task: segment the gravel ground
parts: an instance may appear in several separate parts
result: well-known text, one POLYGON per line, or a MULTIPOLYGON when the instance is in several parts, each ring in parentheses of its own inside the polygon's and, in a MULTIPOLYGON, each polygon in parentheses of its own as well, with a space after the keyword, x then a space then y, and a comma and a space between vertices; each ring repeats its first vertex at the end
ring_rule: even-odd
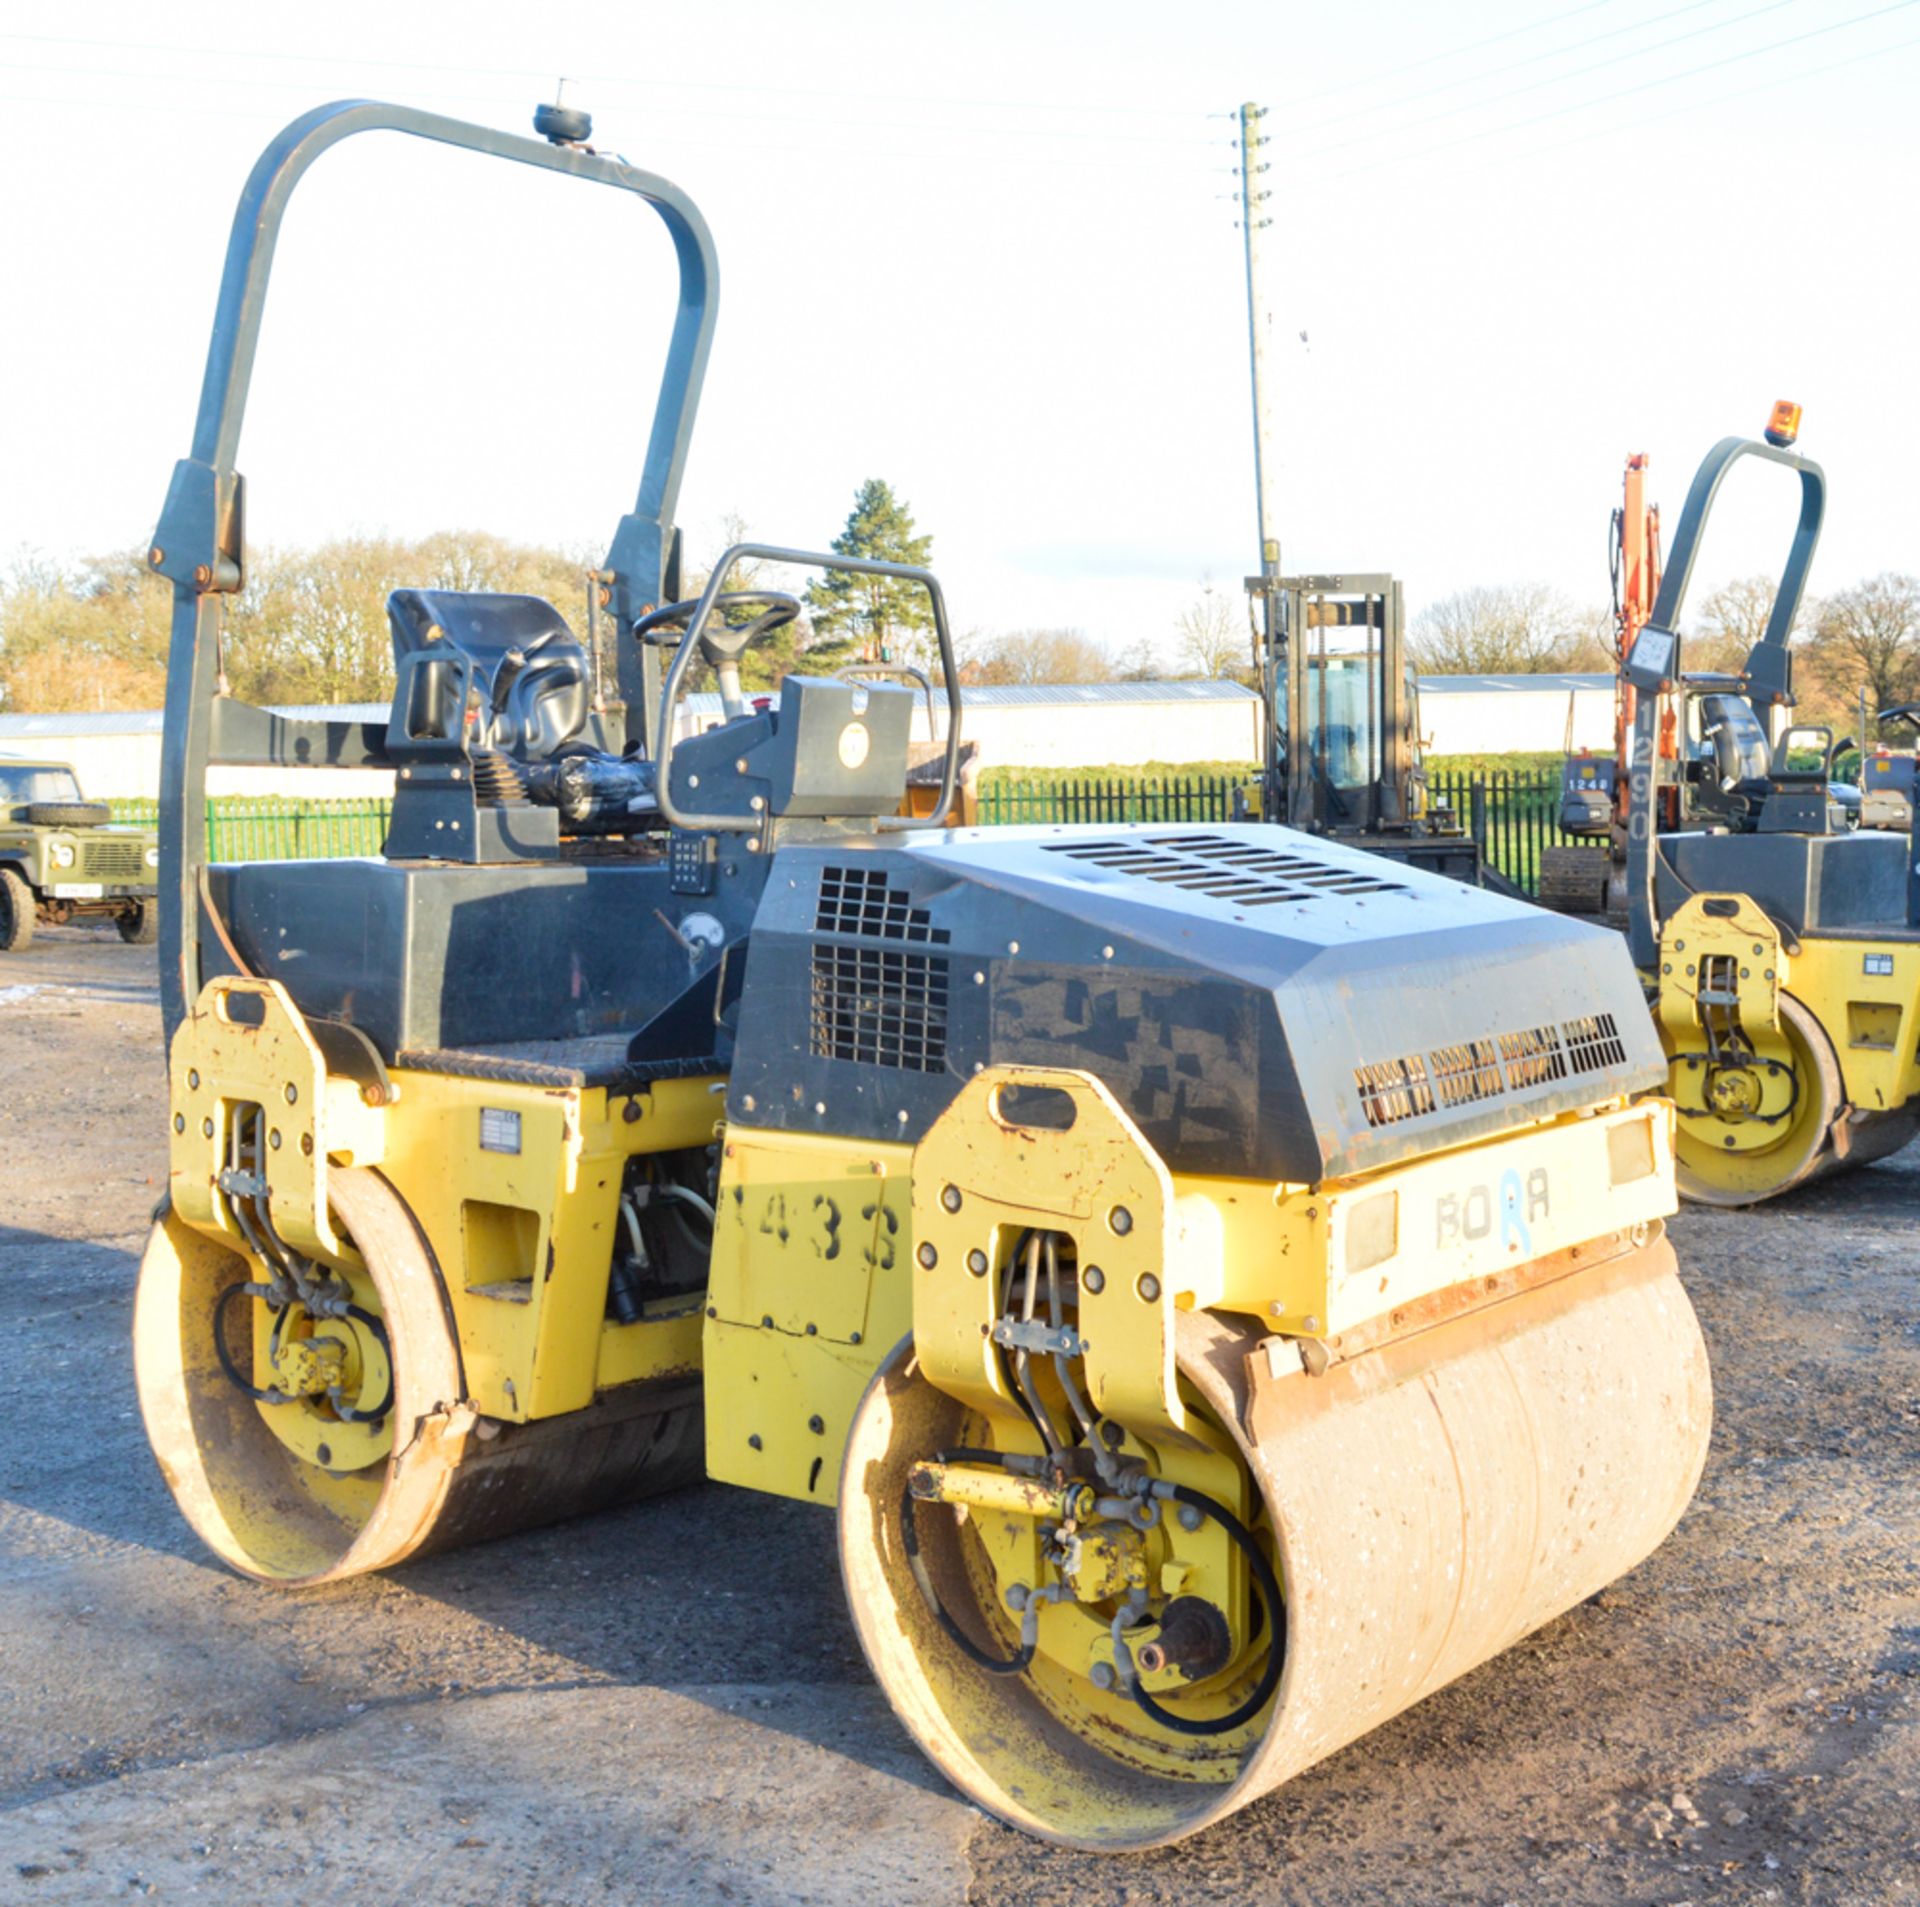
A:
POLYGON ((1306 1903, 1895 1903, 1920 1897, 1920 1301, 1915 1279, 1920 1149, 1752 1214, 1686 1213, 1674 1234, 1714 1358, 1719 1421, 1700 1497, 1672 1540, 1640 1570, 1491 1664, 1217 1829, 1154 1856, 1097 1861, 1030 1844, 955 1799, 907 1742, 869 1681, 842 1609, 829 1520, 817 1511, 714 1486, 338 1588, 289 1595, 240 1582, 207 1560, 174 1512, 141 1435, 126 1348, 138 1249, 164 1178, 164 1092, 151 952, 71 928, 0 964, 0 1146, 9 1198, 0 1258, 0 1902, 305 1901, 348 1890, 358 1905, 646 1903, 1306 1903))

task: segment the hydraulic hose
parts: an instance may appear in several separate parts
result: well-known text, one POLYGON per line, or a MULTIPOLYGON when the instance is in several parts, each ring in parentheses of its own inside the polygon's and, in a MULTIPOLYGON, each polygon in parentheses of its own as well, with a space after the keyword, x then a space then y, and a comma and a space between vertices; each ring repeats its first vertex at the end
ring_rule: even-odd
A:
POLYGON ((329 1387, 328 1398, 340 1420, 348 1422, 377 1422, 385 1417, 393 1405, 395 1392, 391 1347, 383 1323, 360 1306, 350 1303, 345 1306, 345 1315, 365 1328, 379 1345, 387 1365, 387 1385, 385 1394, 378 1406, 371 1409, 351 1408, 340 1400, 340 1386, 329 1387))
MULTIPOLYGON (((239 1371, 226 1345, 223 1326, 227 1306, 237 1294, 260 1295, 259 1289, 243 1280, 227 1287, 215 1302, 212 1320, 212 1341, 223 1373, 234 1386, 254 1401, 273 1407, 295 1401, 292 1394, 273 1388, 257 1387, 239 1371)), ((284 1309, 276 1316, 274 1335, 276 1340, 285 1316, 284 1309)))
MULTIPOLYGON (((1024 1639, 1011 1657, 998 1657, 975 1642, 960 1627, 940 1599, 920 1551, 916 1522, 915 1502, 909 1484, 903 1485, 901 1512, 903 1549, 920 1593, 946 1634, 973 1663, 992 1674, 1005 1675, 1022 1674, 1030 1665, 1037 1643, 1024 1639)), ((982 1462, 1005 1468, 1004 1458, 997 1452, 970 1446, 941 1452, 938 1460, 944 1463, 959 1460, 982 1462)))
POLYGON ((1164 1706, 1144 1689, 1136 1672, 1132 1677, 1130 1693, 1137 1706, 1154 1721, 1177 1734, 1211 1736, 1229 1732, 1253 1720, 1273 1696, 1284 1665, 1286 1634, 1285 1608, 1277 1578, 1251 1531, 1224 1505, 1201 1492, 1179 1485, 1156 1486, 1155 1491, 1218 1521, 1246 1557, 1267 1612, 1270 1639, 1267 1659, 1258 1683, 1247 1699, 1225 1716, 1211 1719, 1187 1716, 1164 1706))

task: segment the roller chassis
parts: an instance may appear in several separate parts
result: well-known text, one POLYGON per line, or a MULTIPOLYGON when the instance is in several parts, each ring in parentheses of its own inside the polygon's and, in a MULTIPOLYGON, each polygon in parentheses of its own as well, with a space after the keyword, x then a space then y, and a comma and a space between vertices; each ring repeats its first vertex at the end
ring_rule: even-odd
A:
POLYGON ((320 1583, 709 1476, 835 1508, 854 1626, 905 1727, 964 1791, 1034 1834, 1108 1852, 1190 1834, 1479 1663, 1638 1562, 1681 1515, 1703 1462, 1712 1407, 1702 1344, 1660 1226, 1675 1199, 1661 1056, 1618 941, 1424 871, 1278 827, 953 830, 961 695, 940 585, 926 570, 866 564, 927 591, 952 715, 938 792, 905 819, 910 693, 882 682, 789 675, 776 711, 740 697, 740 649, 798 604, 724 591, 740 561, 860 569, 857 560, 753 545, 725 553, 697 604, 676 597, 672 504, 712 322, 715 262, 699 215, 673 187, 564 137, 552 148, 363 102, 309 114, 264 154, 237 217, 193 456, 179 465, 151 559, 176 587, 164 789, 162 998, 170 1035, 170 1192, 142 1264, 134 1358, 148 1434, 184 1514, 217 1555, 263 1582, 320 1583), (682 302, 641 492, 600 576, 619 646, 627 747, 586 707, 582 655, 556 610, 531 598, 394 592, 395 702, 387 729, 283 722, 216 693, 221 606, 245 578, 235 442, 275 228, 291 184, 337 138, 378 128, 431 138, 638 192, 675 233, 682 302), (198 818, 207 762, 294 759, 393 766, 394 830, 379 861, 208 868, 198 818), (682 740, 673 719, 697 658, 718 673, 728 719, 682 740))
POLYGON ((1823 1175, 1889 1155, 1920 1131, 1920 832, 1907 841, 1835 823, 1825 762, 1817 771, 1791 764, 1792 656, 1788 644, 1822 526, 1827 488, 1821 467, 1788 448, 1793 432, 1770 429, 1766 443, 1724 438, 1697 471, 1651 615, 1622 664, 1636 699, 1624 900, 1630 949, 1642 970, 1668 1064, 1667 1090, 1677 1106, 1677 1185, 1689 1201, 1731 1207, 1756 1204, 1823 1175), (1801 508, 1765 631, 1737 677, 1687 677, 1679 628, 1695 557, 1722 481, 1745 458, 1783 466, 1797 477, 1801 508), (1744 725, 1763 761, 1719 760, 1712 779, 1689 786, 1687 801, 1665 804, 1657 739, 1661 706, 1694 687, 1725 709, 1723 742, 1744 725), (1663 831, 1657 822, 1668 804, 1692 825, 1663 831))

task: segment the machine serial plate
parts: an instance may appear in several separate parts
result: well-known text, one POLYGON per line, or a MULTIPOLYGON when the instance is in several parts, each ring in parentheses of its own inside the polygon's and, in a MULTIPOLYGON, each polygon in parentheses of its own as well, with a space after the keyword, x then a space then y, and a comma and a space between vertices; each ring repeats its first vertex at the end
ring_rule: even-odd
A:
POLYGON ((493 1152, 518 1155, 521 1151, 521 1115, 517 1111, 483 1106, 480 1111, 480 1149, 493 1152))

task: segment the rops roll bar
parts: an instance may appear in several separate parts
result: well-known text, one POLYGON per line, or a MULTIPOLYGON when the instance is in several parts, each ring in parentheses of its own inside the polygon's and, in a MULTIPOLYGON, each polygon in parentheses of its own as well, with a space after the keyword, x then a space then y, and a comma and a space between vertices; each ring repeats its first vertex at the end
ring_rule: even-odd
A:
MULTIPOLYGON (((189 457, 177 464, 149 555, 150 566, 175 584, 161 780, 161 994, 169 1036, 200 989, 200 878, 205 859, 204 789, 209 761, 354 765, 382 760, 376 731, 354 723, 287 721, 219 694, 220 598, 244 586, 243 485, 235 461, 279 229, 293 189, 319 154, 359 132, 390 131, 557 172, 632 193, 652 206, 669 230, 679 265, 679 300, 636 500, 617 527, 604 573, 605 601, 624 632, 662 596, 680 481, 717 314, 717 257, 705 221, 692 201, 669 181, 579 145, 553 144, 377 101, 348 100, 320 106, 289 124, 262 152, 243 190, 231 229, 189 457)), ((621 648, 629 737, 644 737, 654 677, 650 661, 621 648)))
POLYGON ((1657 805, 1654 783, 1661 696, 1678 690, 1682 682, 1680 618, 1701 539, 1721 485, 1732 466, 1743 457, 1754 456, 1796 472, 1800 481, 1800 513, 1765 631, 1748 656, 1742 688, 1756 712, 1789 701, 1791 664, 1788 640, 1799 613, 1824 516, 1826 484, 1821 466, 1784 448, 1754 440, 1728 436, 1715 445, 1699 467, 1688 493, 1653 609, 1623 667, 1637 693, 1629 778, 1627 865, 1630 949, 1637 966, 1650 969, 1657 958, 1659 928, 1655 889, 1657 805))

